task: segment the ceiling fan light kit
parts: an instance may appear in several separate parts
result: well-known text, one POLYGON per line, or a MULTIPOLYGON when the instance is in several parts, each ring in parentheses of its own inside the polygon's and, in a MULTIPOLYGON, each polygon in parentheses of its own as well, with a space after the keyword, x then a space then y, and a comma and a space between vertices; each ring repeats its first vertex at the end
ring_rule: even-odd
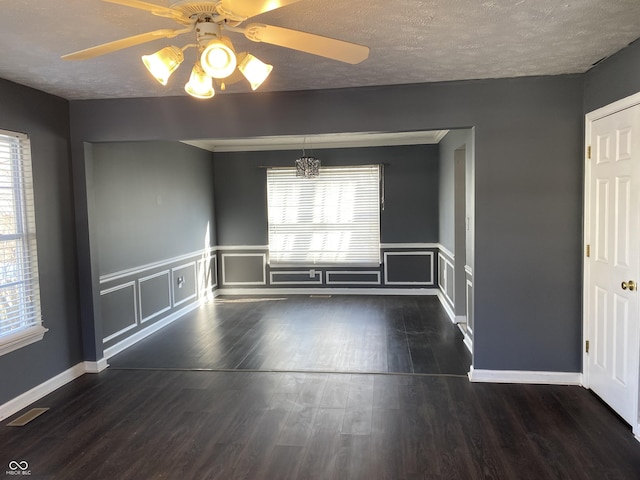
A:
MULTIPOLYGON (((360 63, 368 57, 369 49, 365 46, 295 30, 261 24, 251 24, 244 28, 238 26, 248 18, 295 3, 301 0, 225 0, 203 1, 184 0, 174 1, 167 7, 139 0, 102 0, 107 2, 150 12, 155 15, 172 19, 186 27, 174 30, 168 29, 158 30, 118 40, 62 56, 66 60, 84 60, 162 38, 171 38, 196 30, 196 43, 182 47, 168 46, 153 54, 141 57, 144 65, 159 83, 166 85, 171 75, 184 60, 183 50, 197 46, 199 54, 185 88, 188 94, 197 98, 210 98, 214 96, 213 79, 228 79, 226 83, 232 83, 240 73, 246 78, 253 90, 259 88, 273 70, 273 66, 263 62, 253 55, 245 52, 237 55, 229 38, 223 35, 223 30, 242 34, 252 42, 263 42, 352 64, 360 63)), ((225 82, 219 82, 223 88, 225 82)))
POLYGON ((190 95, 196 98, 207 99, 212 97, 216 94, 213 88, 213 81, 211 77, 206 74, 198 62, 194 66, 189 80, 185 86, 185 91, 190 95))
POLYGON ((184 60, 184 56, 182 51, 180 48, 173 46, 168 46, 151 55, 146 55, 142 56, 142 60, 145 66, 155 79, 164 86, 166 86, 169 78, 172 74, 184 60))
POLYGON ((271 72, 274 66, 263 62, 253 55, 249 53, 244 53, 239 56, 240 60, 238 63, 238 69, 248 81, 254 91, 264 82, 271 72))
POLYGON ((233 73, 237 65, 236 55, 230 40, 226 37, 222 37, 211 40, 202 51, 201 58, 201 63, 204 70, 210 77, 221 79, 226 78, 233 73))

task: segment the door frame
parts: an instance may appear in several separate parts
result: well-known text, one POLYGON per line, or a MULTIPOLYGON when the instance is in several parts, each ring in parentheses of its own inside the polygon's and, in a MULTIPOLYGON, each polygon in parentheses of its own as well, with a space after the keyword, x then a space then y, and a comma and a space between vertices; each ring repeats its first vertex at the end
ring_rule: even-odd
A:
MULTIPOLYGON (((583 204, 584 220, 582 261, 583 267, 583 287, 582 291, 583 303, 583 309, 582 313, 583 321, 582 349, 583 355, 583 387, 590 388, 588 364, 588 357, 586 351, 586 345, 589 329, 588 315, 589 299, 590 264, 587 260, 587 246, 593 243, 589 237, 591 223, 590 200, 591 194, 590 190, 591 178, 590 160, 588 156, 593 122, 613 114, 640 104, 640 92, 639 92, 587 113, 585 117, 584 162, 584 193, 583 204)), ((640 415, 638 415, 639 393, 636 387, 635 410, 637 412, 636 421, 631 425, 636 439, 640 440, 640 415)), ((640 343, 640 332, 635 340, 640 343)), ((635 385, 640 388, 640 377, 635 385)), ((636 358, 636 362, 640 363, 640 358, 636 358)))

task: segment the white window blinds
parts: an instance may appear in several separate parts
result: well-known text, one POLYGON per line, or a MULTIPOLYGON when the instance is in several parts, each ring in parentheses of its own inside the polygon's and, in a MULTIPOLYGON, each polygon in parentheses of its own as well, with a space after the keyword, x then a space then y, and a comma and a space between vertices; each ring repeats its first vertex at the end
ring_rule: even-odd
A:
POLYGON ((28 339, 35 335, 41 338, 45 331, 41 324, 33 193, 31 166, 30 145, 28 136, 0 130, 0 317, 0 353, 5 353, 37 339, 28 339))
POLYGON ((376 165, 343 167, 321 167, 319 177, 308 179, 297 177, 295 168, 274 168, 267 171, 269 241, 270 264, 339 265, 378 265, 380 261, 380 168, 376 165))

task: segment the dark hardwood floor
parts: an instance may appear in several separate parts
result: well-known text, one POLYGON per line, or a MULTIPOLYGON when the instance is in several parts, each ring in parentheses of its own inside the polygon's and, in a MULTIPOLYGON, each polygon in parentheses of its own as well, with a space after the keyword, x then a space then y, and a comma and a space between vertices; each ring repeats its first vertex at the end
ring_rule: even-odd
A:
POLYGON ((248 479, 252 480, 317 479, 443 479, 532 479, 640 479, 640 446, 627 426, 591 393, 580 387, 529 385, 471 384, 465 376, 470 361, 457 328, 447 318, 434 297, 334 297, 330 299, 222 299, 178 321, 110 360, 111 367, 98 375, 85 375, 31 405, 51 409, 23 427, 0 426, 0 466, 26 461, 33 479, 248 479))
POLYGON ((385 296, 334 296, 330 298, 310 298, 306 296, 264 298, 220 298, 163 329, 109 360, 112 368, 208 369, 217 370, 231 369, 248 370, 336 372, 386 372, 467 375, 472 359, 463 343, 462 333, 451 322, 435 296, 411 297, 385 296))
POLYGON ((24 427, 0 427, 0 464, 6 467, 12 461, 27 461, 33 478, 64 479, 321 479, 563 479, 640 479, 640 445, 622 423, 589 392, 579 387, 489 384, 472 384, 462 377, 426 375, 138 370, 108 370, 98 375, 86 375, 34 404, 52 409, 24 427))

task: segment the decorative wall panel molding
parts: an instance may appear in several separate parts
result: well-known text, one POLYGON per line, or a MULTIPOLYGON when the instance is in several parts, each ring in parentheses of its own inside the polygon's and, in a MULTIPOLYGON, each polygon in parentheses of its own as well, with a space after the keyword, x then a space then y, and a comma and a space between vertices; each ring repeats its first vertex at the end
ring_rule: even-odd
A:
POLYGON ((445 255, 452 263, 455 261, 455 257, 454 253, 449 250, 441 244, 438 244, 438 248, 440 252, 441 253, 445 255))
POLYGON ((225 246, 217 246, 214 248, 218 251, 248 251, 246 250, 255 251, 268 251, 269 247, 268 245, 229 245, 225 246))
POLYGON ((272 285, 297 285, 322 284, 322 271, 320 270, 309 269, 309 270, 286 271, 280 270, 270 270, 270 279, 269 283, 272 285))
POLYGON ((102 318, 103 324, 103 333, 107 335, 103 339, 104 343, 135 328, 138 324, 138 309, 136 291, 136 282, 132 281, 100 291, 101 307, 101 311, 105 313, 102 318))
POLYGON ((140 276, 144 273, 152 270, 170 266, 170 265, 188 260, 191 260, 195 257, 202 257, 214 254, 216 249, 214 246, 209 249, 205 249, 177 256, 159 261, 146 264, 134 267, 103 275, 100 276, 100 284, 105 284, 121 278, 136 276, 140 276))
POLYGON ((474 323, 473 296, 473 283, 471 279, 467 276, 465 289, 466 297, 467 326, 467 329, 470 337, 473 338, 474 323))
POLYGON ((454 290, 455 282, 454 284, 455 274, 453 262, 440 252, 438 254, 439 269, 438 267, 439 286, 447 301, 452 307, 455 305, 454 300, 454 290))
POLYGON ((170 270, 165 270, 142 278, 138 279, 139 306, 140 310, 140 322, 144 323, 168 311, 172 308, 171 299, 171 279, 170 270))
POLYGON ((439 290, 435 288, 377 288, 365 287, 359 288, 355 287, 351 288, 329 288, 325 287, 309 288, 285 288, 281 287, 269 288, 223 288, 217 290, 216 293, 222 295, 272 295, 276 294, 281 295, 316 295, 395 295, 393 296, 402 295, 412 296, 417 295, 421 296, 428 295, 438 295, 439 290))
POLYGON ((394 249, 413 249, 411 250, 420 249, 435 249, 444 248, 438 243, 381 243, 379 247, 383 250, 394 249))
POLYGON ((434 251, 385 251, 383 255, 384 257, 384 285, 428 286, 435 286, 434 275, 435 266, 434 263, 434 251))
POLYGON ((172 303, 174 307, 178 306, 197 297, 197 285, 196 262, 195 261, 178 266, 171 269, 172 285, 172 303))
POLYGON ((198 288, 198 295, 201 297, 205 296, 213 292, 213 291, 218 285, 217 260, 217 254, 208 255, 208 258, 199 259, 197 263, 198 288))
POLYGON ((221 259, 222 285, 239 286, 247 286, 266 285, 266 253, 223 253, 221 259))
POLYGON ((326 271, 326 285, 381 285, 381 276, 380 271, 326 271))

